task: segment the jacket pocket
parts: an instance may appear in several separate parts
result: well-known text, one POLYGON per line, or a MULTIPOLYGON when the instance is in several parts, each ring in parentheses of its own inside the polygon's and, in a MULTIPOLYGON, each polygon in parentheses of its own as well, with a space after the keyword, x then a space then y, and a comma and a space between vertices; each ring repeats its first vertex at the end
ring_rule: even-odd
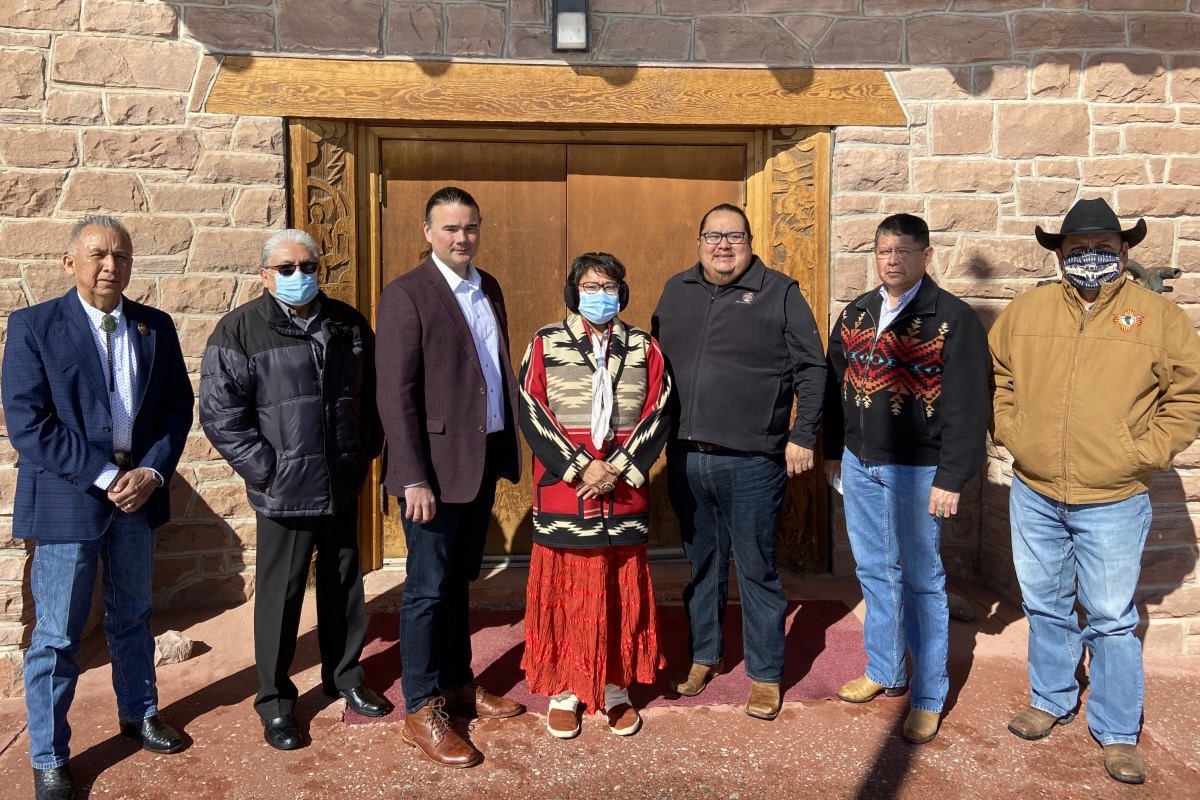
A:
POLYGON ((426 430, 427 434, 445 434, 445 422, 443 419, 433 418, 426 418, 426 430))
POLYGON ((1116 491, 1125 489, 1142 469, 1138 464, 1139 460, 1136 447, 1124 420, 1109 420, 1107 424, 1098 424, 1087 430, 1076 429, 1071 433, 1070 450, 1067 455, 1067 488, 1080 487, 1100 491, 1116 491))

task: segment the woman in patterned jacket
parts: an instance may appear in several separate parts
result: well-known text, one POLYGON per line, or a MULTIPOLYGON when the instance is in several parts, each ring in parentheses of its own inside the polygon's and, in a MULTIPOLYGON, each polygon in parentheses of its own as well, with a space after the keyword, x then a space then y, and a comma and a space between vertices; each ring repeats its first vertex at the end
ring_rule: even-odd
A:
POLYGON ((630 736, 640 730, 641 720, 626 691, 633 681, 651 683, 662 664, 646 545, 649 522, 649 473, 669 434, 668 402, 672 387, 659 346, 645 331, 624 324, 615 316, 629 302, 624 265, 609 253, 588 253, 575 258, 563 294, 571 313, 562 321, 538 330, 527 350, 520 369, 520 425, 534 455, 533 502, 534 541, 527 592, 525 670, 531 690, 551 696, 547 728, 557 738, 572 738, 580 732, 580 705, 592 713, 604 708, 612 733, 630 736))

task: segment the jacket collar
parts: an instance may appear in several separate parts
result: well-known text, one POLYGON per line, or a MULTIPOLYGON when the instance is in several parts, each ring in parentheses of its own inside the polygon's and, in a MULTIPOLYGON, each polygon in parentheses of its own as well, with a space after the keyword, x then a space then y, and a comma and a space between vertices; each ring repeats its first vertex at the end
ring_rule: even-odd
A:
MULTIPOLYGON (((1133 283, 1123 273, 1118 279, 1101 285, 1096 300, 1092 303, 1091 311, 1111 305, 1126 287, 1126 283, 1133 283)), ((1081 314, 1088 305, 1073 284, 1064 277, 1059 281, 1069 307, 1078 309, 1081 314)))
MULTIPOLYGON (((922 280, 921 285, 916 295, 902 311, 900 316, 919 315, 930 315, 936 313, 939 288, 932 276, 926 273, 922 280)), ((882 296, 876 287, 860 296, 853 304, 859 309, 868 311, 877 322, 880 317, 882 306, 882 296)))
MULTIPOLYGON (((628 328, 618 317, 611 320, 606 369, 613 381, 613 385, 616 385, 623 367, 628 345, 628 328)), ((591 343, 590 333, 581 315, 574 313, 566 317, 563 324, 575 342, 577 348, 590 370, 594 372, 598 366, 591 343)))
POLYGON ((704 279, 701 265, 699 261, 685 274, 685 282, 697 283, 707 286, 712 286, 718 289, 724 289, 739 288, 744 290, 757 292, 761 290, 765 280, 767 267, 757 255, 752 255, 751 262, 746 271, 735 281, 724 286, 716 286, 704 279))

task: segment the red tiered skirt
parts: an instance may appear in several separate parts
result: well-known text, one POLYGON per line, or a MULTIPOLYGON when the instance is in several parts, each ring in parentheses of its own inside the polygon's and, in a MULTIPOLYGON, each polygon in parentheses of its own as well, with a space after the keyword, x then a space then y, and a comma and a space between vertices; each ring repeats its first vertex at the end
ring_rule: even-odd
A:
POLYGON ((522 664, 531 691, 552 696, 568 690, 575 693, 591 714, 603 708, 606 683, 626 688, 634 682, 652 684, 665 662, 659 648, 657 616, 645 544, 587 549, 553 548, 534 543, 527 588, 526 643, 522 664))

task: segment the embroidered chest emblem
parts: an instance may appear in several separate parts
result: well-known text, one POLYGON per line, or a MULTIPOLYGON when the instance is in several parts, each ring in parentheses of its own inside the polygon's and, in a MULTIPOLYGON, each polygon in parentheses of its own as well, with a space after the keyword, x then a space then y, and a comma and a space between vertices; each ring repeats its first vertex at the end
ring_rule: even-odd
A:
POLYGON ((1121 314, 1113 314, 1112 320, 1114 324, 1118 326, 1123 332, 1128 332, 1134 328, 1143 325, 1144 315, 1137 314, 1131 309, 1125 309, 1121 314))
POLYGON ((748 291, 743 293, 740 297, 737 302, 740 304, 751 304, 754 300, 757 293, 748 291))

